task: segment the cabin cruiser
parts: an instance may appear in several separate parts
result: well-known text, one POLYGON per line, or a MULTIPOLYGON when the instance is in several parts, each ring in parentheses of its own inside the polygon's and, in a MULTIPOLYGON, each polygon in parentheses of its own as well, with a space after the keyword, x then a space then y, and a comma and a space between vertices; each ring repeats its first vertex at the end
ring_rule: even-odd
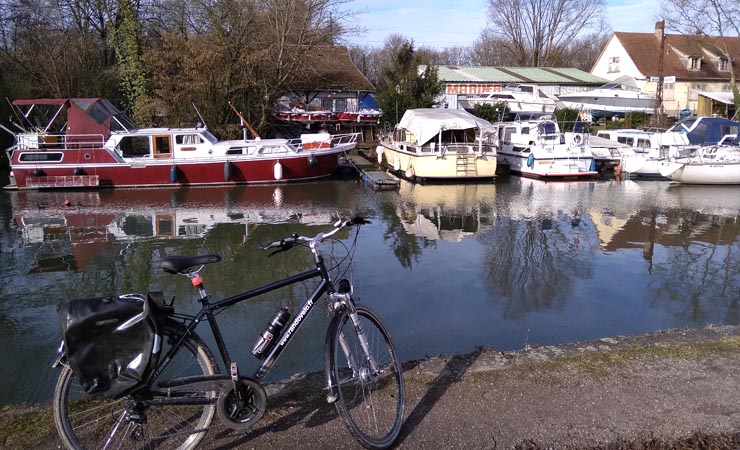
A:
POLYGON ((487 121, 462 110, 428 108, 408 109, 391 135, 384 136, 376 150, 379 164, 398 175, 412 181, 447 180, 495 179, 496 174, 497 128, 487 121))

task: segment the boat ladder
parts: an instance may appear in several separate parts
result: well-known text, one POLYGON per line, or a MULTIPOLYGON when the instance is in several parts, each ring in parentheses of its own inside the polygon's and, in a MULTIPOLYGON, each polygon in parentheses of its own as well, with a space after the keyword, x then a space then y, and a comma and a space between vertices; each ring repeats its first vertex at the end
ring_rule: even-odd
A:
POLYGON ((456 165, 457 176, 477 176, 476 154, 457 154, 456 165))

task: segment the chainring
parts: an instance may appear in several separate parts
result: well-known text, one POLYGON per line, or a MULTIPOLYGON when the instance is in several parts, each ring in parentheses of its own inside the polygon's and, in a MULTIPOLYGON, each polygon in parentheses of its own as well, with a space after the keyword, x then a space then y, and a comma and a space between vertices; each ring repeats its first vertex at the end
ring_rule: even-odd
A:
POLYGON ((225 426, 235 430, 242 431, 252 428, 262 417, 266 410, 267 395, 263 387, 255 380, 245 377, 240 377, 236 383, 230 382, 225 383, 218 397, 216 411, 219 418, 225 426))

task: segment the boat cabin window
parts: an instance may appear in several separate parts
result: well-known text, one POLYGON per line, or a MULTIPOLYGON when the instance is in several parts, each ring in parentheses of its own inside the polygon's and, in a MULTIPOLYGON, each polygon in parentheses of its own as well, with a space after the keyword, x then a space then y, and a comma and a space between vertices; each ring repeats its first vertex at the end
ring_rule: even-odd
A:
POLYGON ((229 155, 239 155, 244 154, 244 148, 242 147, 234 147, 227 149, 226 154, 229 155))
POLYGON ((617 142, 625 144, 632 146, 633 141, 632 138, 624 136, 618 136, 617 138, 617 142))
POLYGON ((530 132, 530 128, 528 127, 522 127, 521 132, 521 134, 529 134, 530 132))
POLYGON ((150 156, 150 147, 149 136, 126 136, 121 139, 118 147, 124 157, 135 157, 150 156))
POLYGON ((403 142, 407 141, 406 132, 404 129, 398 129, 394 130, 394 135, 393 137, 394 141, 399 142, 403 142))
POLYGON ((540 134, 546 134, 548 135, 553 134, 557 134, 558 132, 556 125, 554 122, 544 122, 539 124, 538 125, 538 130, 540 134))
POLYGON ((637 142, 637 147, 644 148, 650 148, 651 146, 650 140, 646 139, 639 139, 638 137, 637 142))
POLYGON ((175 140, 176 144, 181 145, 191 145, 200 144, 204 142, 201 136, 197 134, 187 134, 185 135, 175 135, 175 140))
POLYGON ((206 130, 202 130, 200 134, 204 139, 213 144, 214 144, 218 142, 218 140, 213 134, 206 130))
POLYGON ((267 155, 268 154, 274 154, 285 153, 287 152, 286 147, 282 146, 264 146, 259 150, 259 154, 267 155))
POLYGON ((511 143, 512 134, 514 134, 516 130, 514 127, 505 127, 503 135, 503 139, 502 139, 504 143, 511 143))
POLYGON ((58 162, 62 160, 63 154, 60 152, 39 152, 27 153, 25 152, 20 154, 19 159, 20 162, 58 162))
POLYGON ((154 136, 154 151, 155 157, 166 158, 171 155, 170 135, 163 135, 161 136, 154 136))

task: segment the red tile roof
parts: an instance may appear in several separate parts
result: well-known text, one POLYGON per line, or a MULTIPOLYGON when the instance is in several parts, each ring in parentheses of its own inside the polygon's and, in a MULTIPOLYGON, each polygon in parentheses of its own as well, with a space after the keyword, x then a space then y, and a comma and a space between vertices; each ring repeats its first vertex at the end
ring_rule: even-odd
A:
MULTIPOLYGON (((710 59, 704 50, 708 51, 718 56, 722 56, 720 49, 722 45, 722 38, 713 36, 691 35, 675 35, 667 34, 665 44, 666 51, 663 63, 663 76, 675 76, 679 79, 714 80, 730 80, 730 71, 720 71, 715 62, 710 59), (678 52, 684 56, 702 57, 701 69, 696 70, 689 69, 686 59, 681 59, 678 52)), ((615 34, 641 73, 648 77, 659 75, 660 42, 654 33, 638 33, 616 32, 615 34)), ((736 74, 740 74, 740 37, 725 37, 728 49, 734 60, 733 67, 736 74)))

